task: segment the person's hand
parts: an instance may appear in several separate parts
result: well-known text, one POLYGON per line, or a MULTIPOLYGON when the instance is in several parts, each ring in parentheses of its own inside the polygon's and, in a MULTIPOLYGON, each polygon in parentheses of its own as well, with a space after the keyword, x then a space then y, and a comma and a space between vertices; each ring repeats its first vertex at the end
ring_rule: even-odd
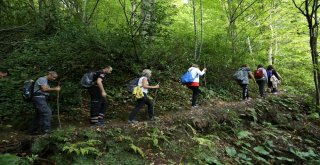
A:
POLYGON ((102 97, 106 97, 107 95, 105 91, 102 92, 102 97))
POLYGON ((207 70, 207 68, 204 68, 203 71, 206 72, 207 70))
POLYGON ((157 85, 156 85, 153 87, 157 89, 158 87, 159 89, 159 84, 157 85))
POLYGON ((60 88, 62 87, 58 86, 54 88, 56 89, 55 90, 58 92, 62 89, 60 88))

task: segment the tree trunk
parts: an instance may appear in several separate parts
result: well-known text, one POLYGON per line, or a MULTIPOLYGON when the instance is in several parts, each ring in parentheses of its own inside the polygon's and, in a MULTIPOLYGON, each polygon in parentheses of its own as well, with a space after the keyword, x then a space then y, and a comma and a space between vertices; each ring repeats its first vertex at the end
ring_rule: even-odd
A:
POLYGON ((197 59, 197 61, 199 60, 201 55, 203 43, 203 7, 202 0, 200 0, 200 44, 199 51, 197 59))
POLYGON ((196 61, 197 57, 197 49, 198 45, 197 34, 197 28, 196 13, 196 4, 195 0, 193 0, 193 8, 194 24, 194 48, 195 46, 194 51, 194 58, 196 61))

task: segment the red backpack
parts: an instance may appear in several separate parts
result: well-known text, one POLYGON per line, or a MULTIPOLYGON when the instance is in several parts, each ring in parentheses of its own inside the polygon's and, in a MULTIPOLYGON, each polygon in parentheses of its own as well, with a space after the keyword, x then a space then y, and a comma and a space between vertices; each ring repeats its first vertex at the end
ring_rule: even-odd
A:
POLYGON ((254 76, 256 79, 260 79, 263 78, 263 74, 264 76, 263 71, 262 69, 258 69, 254 71, 254 76))

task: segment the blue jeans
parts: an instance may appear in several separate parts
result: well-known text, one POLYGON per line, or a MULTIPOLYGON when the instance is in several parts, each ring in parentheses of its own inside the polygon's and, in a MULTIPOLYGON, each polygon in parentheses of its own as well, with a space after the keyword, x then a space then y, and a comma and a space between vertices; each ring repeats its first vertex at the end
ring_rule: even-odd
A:
POLYGON ((33 104, 35 108, 35 112, 34 116, 30 130, 31 132, 38 131, 50 131, 51 129, 51 123, 52 113, 51 109, 48 104, 45 96, 34 96, 32 99, 33 104))
POLYGON ((134 109, 131 113, 129 117, 129 119, 130 121, 135 120, 137 114, 144 105, 147 104, 148 106, 148 114, 150 119, 153 118, 154 114, 153 108, 154 104, 153 103, 148 97, 146 93, 142 93, 144 94, 144 97, 137 100, 137 104, 134 109))

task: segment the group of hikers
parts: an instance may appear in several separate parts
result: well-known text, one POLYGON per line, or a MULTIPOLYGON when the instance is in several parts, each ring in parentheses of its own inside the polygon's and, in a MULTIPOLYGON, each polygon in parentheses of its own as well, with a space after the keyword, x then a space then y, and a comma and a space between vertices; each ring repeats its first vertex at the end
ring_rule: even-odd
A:
MULTIPOLYGON (((249 66, 247 64, 243 64, 245 65, 242 65, 238 72, 240 72, 242 77, 240 81, 238 81, 239 84, 242 88, 242 99, 245 100, 249 100, 251 99, 249 95, 249 79, 251 79, 256 83, 258 84, 260 97, 265 99, 266 95, 266 92, 265 87, 267 83, 267 91, 273 94, 277 94, 278 90, 279 89, 277 89, 281 79, 282 79, 280 75, 274 68, 272 65, 269 65, 266 70, 261 63, 258 65, 256 70, 252 73, 249 66)), ((236 76, 237 72, 235 75, 236 76)))
MULTIPOLYGON (((61 86, 50 87, 49 82, 58 78, 58 73, 54 71, 50 71, 44 76, 39 78, 34 82, 31 100, 34 106, 35 110, 34 118, 33 118, 31 126, 28 132, 31 134, 43 134, 52 133, 51 124, 52 112, 47 100, 50 92, 58 92, 61 90, 61 86)), ((247 64, 244 64, 239 70, 242 76, 241 81, 237 81, 242 88, 242 99, 246 101, 251 99, 249 96, 249 79, 251 79, 258 84, 261 98, 266 98, 265 85, 268 84, 268 91, 275 94, 277 93, 277 87, 281 78, 278 72, 270 65, 265 69, 261 63, 253 73, 247 64)), ((102 69, 94 72, 92 79, 93 85, 87 88, 91 98, 90 105, 90 124, 94 126, 100 126, 105 124, 105 115, 107 107, 106 98, 106 90, 103 84, 104 84, 107 74, 111 74, 113 70, 111 66, 107 66, 102 69)), ((137 85, 141 93, 140 97, 137 97, 135 106, 129 116, 128 123, 132 124, 139 123, 136 119, 138 112, 142 109, 144 105, 148 105, 148 116, 150 121, 158 120, 158 118, 154 116, 154 102, 148 95, 148 89, 156 89, 160 88, 159 84, 155 85, 148 85, 153 72, 149 69, 144 69, 137 81, 137 85)), ((197 101, 198 97, 201 93, 200 88, 200 76, 203 76, 207 71, 206 67, 201 70, 197 64, 192 64, 188 71, 192 78, 191 82, 184 84, 192 91, 191 106, 193 108, 198 108, 197 101)), ((7 72, 1 72, 1 77, 7 76, 7 72)))
MULTIPOLYGON (((46 75, 37 79, 34 83, 33 92, 33 96, 31 100, 35 108, 35 114, 30 128, 28 131, 29 134, 47 134, 52 132, 51 125, 52 112, 47 100, 49 93, 54 92, 58 92, 61 90, 61 86, 50 87, 49 82, 54 80, 58 78, 58 73, 54 71, 49 71, 46 75)), ((103 85, 107 74, 112 74, 112 66, 107 66, 102 69, 94 72, 92 79, 93 85, 88 88, 88 90, 91 99, 90 104, 90 124, 94 126, 100 126, 105 124, 105 115, 107 107, 106 100, 106 91, 103 85)), ((136 105, 132 111, 129 116, 128 123, 131 124, 139 123, 136 119, 138 112, 142 109, 144 105, 148 105, 148 116, 150 121, 158 120, 158 118, 154 116, 154 103, 152 99, 148 96, 148 89, 156 89, 160 88, 159 84, 155 85, 148 85, 153 72, 149 69, 144 69, 142 72, 137 84, 141 89, 142 93, 143 93, 141 97, 136 99, 136 105)), ((193 82, 187 84, 187 87, 193 91, 191 104, 192 108, 198 107, 196 103, 198 97, 201 93, 199 89, 200 76, 204 75, 207 69, 205 67, 201 72, 197 64, 191 64, 193 65, 187 70, 190 71, 194 78, 193 82)))

